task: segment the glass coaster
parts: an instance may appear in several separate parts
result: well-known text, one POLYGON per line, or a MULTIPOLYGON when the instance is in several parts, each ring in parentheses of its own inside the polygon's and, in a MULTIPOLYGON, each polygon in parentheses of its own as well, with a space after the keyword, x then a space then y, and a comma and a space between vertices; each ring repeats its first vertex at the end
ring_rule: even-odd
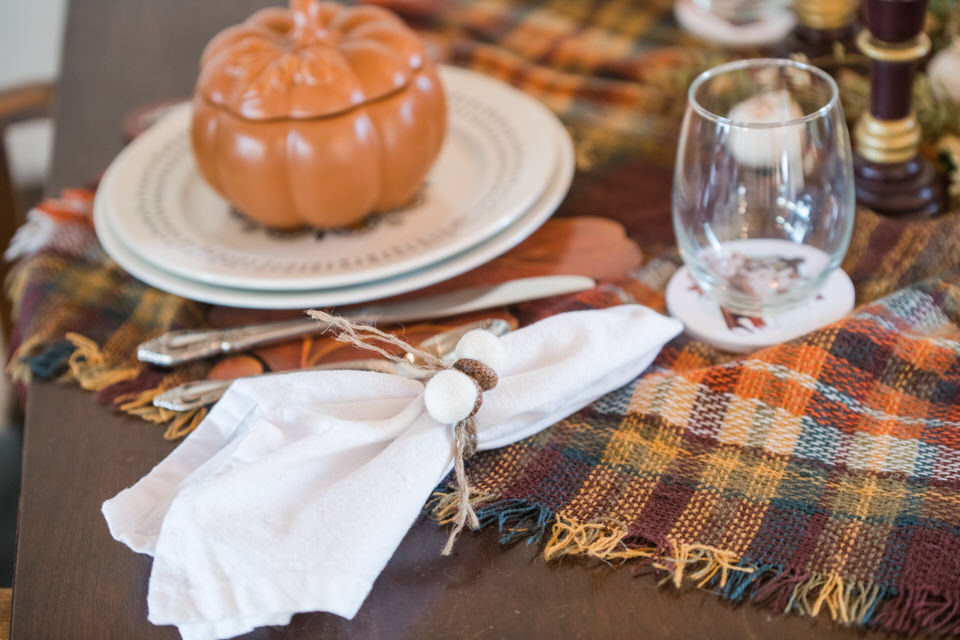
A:
POLYGON ((796 24, 796 19, 793 13, 787 9, 773 12, 767 17, 758 21, 741 24, 734 24, 721 17, 699 8, 690 0, 677 0, 674 5, 675 17, 684 29, 701 38, 730 47, 739 48, 762 46, 781 42, 792 30, 796 24))
POLYGON ((841 269, 834 271, 819 292, 800 306, 784 312, 759 316, 740 315, 723 309, 697 285, 686 266, 677 270, 669 282, 666 292, 666 304, 670 315, 682 321, 689 336, 723 350, 736 353, 747 353, 793 339, 839 320, 853 309, 855 296, 853 285, 848 275, 841 269))

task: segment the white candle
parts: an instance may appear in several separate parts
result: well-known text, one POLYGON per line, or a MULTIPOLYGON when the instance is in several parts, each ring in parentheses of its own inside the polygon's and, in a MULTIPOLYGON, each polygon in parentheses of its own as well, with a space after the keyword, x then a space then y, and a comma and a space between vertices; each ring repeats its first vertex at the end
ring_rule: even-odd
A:
POLYGON ((929 63, 927 70, 934 92, 941 98, 947 98, 956 104, 960 105, 960 37, 957 37, 951 45, 938 52, 929 63))
MULTIPOLYGON (((805 136, 803 123, 782 126, 758 127, 731 125, 727 145, 730 151, 738 161, 751 167, 760 168, 778 166, 786 160, 792 165, 800 163, 805 136)), ((729 112, 728 117, 731 121, 745 125, 782 123, 803 118, 804 112, 786 90, 761 93, 738 103, 729 112)))

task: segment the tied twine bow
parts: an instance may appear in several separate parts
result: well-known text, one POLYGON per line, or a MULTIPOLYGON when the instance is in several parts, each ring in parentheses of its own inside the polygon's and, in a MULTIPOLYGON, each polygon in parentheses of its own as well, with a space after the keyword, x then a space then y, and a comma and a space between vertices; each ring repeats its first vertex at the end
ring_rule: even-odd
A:
POLYGON ((442 551, 442 555, 450 555, 454 542, 467 523, 471 529, 479 529, 479 520, 471 503, 469 482, 465 470, 465 461, 477 452, 478 440, 474 416, 482 402, 482 392, 496 386, 497 376, 489 367, 476 360, 464 358, 449 366, 433 354, 416 348, 397 337, 367 324, 355 322, 317 310, 308 310, 306 315, 337 330, 336 340, 378 353, 391 361, 409 363, 405 357, 394 354, 377 345, 373 341, 389 344, 400 348, 418 359, 416 367, 436 373, 450 369, 458 370, 471 378, 477 387, 476 401, 470 414, 453 425, 454 441, 453 454, 458 496, 457 501, 457 512, 452 521, 454 526, 442 551))

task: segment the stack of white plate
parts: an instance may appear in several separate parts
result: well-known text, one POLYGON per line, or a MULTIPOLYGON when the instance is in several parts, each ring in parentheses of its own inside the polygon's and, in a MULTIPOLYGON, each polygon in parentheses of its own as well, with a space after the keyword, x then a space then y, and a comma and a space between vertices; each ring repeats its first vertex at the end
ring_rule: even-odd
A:
POLYGON ((416 202, 405 209, 374 217, 361 228, 347 231, 281 233, 255 224, 237 213, 203 181, 195 165, 189 142, 190 105, 179 106, 130 144, 110 166, 97 193, 94 207, 96 232, 105 250, 124 270, 152 286, 191 299, 230 306, 258 308, 296 308, 350 304, 408 292, 455 276, 493 259, 525 239, 552 214, 568 191, 574 168, 573 146, 567 133, 555 116, 536 100, 500 82, 467 70, 445 67, 440 72, 448 97, 449 124, 446 142, 416 202))

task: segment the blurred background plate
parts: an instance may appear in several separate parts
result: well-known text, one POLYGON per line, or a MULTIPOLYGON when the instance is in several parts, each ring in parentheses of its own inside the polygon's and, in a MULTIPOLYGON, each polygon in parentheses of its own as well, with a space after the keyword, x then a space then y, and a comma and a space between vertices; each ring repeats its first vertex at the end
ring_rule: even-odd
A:
MULTIPOLYGON (((105 250, 123 269, 142 281, 164 291, 199 301, 235 307, 267 309, 297 309, 358 303, 413 291, 453 277, 483 264, 507 251, 529 236, 547 220, 563 200, 569 188, 575 166, 573 145, 568 133, 557 119, 550 121, 549 137, 541 148, 550 156, 556 158, 556 166, 545 191, 515 222, 491 238, 457 255, 420 269, 380 281, 344 287, 302 291, 294 290, 263 290, 226 287, 185 278, 158 267, 142 258, 139 251, 127 245, 114 230, 104 198, 95 202, 94 215, 97 234, 105 250)), ((114 176, 107 175, 100 189, 109 188, 114 176)))
POLYGON ((115 237, 155 267, 189 279, 214 285, 263 290, 314 290, 374 282, 417 269, 457 254, 484 241, 517 220, 544 191, 556 166, 552 140, 557 118, 539 102, 501 82, 471 71, 443 66, 441 73, 449 104, 449 126, 445 144, 418 197, 408 208, 368 218, 361 226, 349 230, 280 232, 262 227, 238 214, 206 184, 197 171, 190 145, 189 130, 191 114, 189 104, 175 109, 135 140, 112 163, 96 198, 115 237))

